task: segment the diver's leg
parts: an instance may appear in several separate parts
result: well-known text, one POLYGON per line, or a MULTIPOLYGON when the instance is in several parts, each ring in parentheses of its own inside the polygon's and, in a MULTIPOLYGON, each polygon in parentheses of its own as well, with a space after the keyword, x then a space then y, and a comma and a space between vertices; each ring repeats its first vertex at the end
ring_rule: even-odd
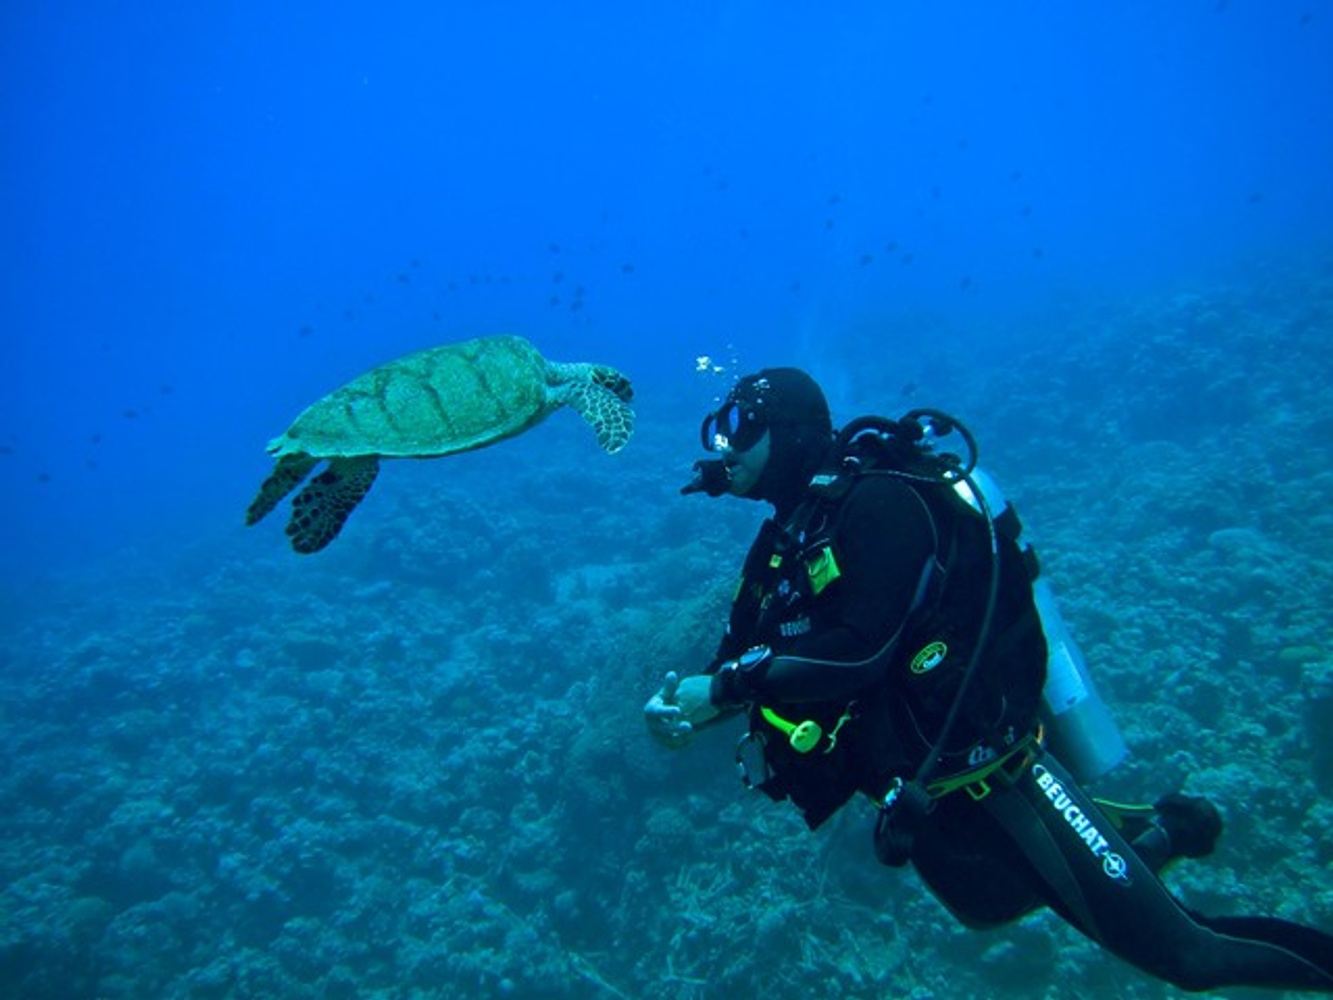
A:
POLYGON ((993 818, 977 808, 961 794, 940 798, 915 834, 911 862, 919 877, 940 903, 964 926, 974 930, 988 930, 1011 922, 1045 903, 1042 896, 1032 888, 1036 881, 1026 861, 993 818))
POLYGON ((991 794, 982 804, 1027 855, 1049 905, 1091 938, 1134 966, 1190 991, 1226 986, 1251 986, 1333 992, 1333 938, 1311 929, 1265 920, 1195 918, 1173 896, 1057 761, 1048 754, 1021 776, 1011 788, 991 794))
POLYGON ((1163 796, 1151 805, 1126 804, 1098 798, 1094 801, 1136 853, 1158 875, 1171 862, 1180 858, 1202 858, 1211 854, 1222 829, 1222 821, 1218 810, 1208 799, 1176 792, 1163 796))

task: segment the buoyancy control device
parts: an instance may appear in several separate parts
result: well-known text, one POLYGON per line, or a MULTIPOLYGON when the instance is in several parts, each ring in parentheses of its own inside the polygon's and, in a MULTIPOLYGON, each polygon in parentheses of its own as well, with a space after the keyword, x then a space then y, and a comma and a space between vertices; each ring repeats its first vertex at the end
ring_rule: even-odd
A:
POLYGON ((1039 714, 1048 747, 1080 783, 1091 781, 1110 770, 1126 754, 1126 746, 1105 704, 1097 696, 1085 664, 1060 615, 1049 587, 1040 578, 1035 552, 1021 537, 1021 522, 991 477, 977 467, 978 449, 972 433, 952 416, 936 410, 916 409, 896 421, 878 417, 857 418, 840 432, 834 449, 845 467, 871 474, 898 476, 906 480, 951 487, 985 522, 989 539, 991 569, 988 596, 977 639, 950 709, 928 754, 911 777, 897 776, 879 804, 873 839, 877 859, 889 866, 905 865, 912 855, 916 828, 931 806, 931 784, 990 635, 999 585, 999 526, 1023 553, 1031 575, 1034 603, 1047 644, 1047 674, 1039 714), (941 442, 955 433, 965 442, 965 457, 946 451, 941 442))
MULTIPOLYGON (((1032 577, 1034 600, 1048 648, 1046 678, 1040 715, 1048 747, 1079 782, 1090 782, 1104 775, 1125 757, 1128 749, 1108 708, 1098 695, 1081 652, 1069 632, 1048 582, 1040 577, 1037 558, 1023 532, 1021 521, 992 477, 977 466, 978 450, 974 436, 956 418, 936 410, 916 409, 896 421, 880 417, 862 417, 849 423, 838 436, 836 450, 846 466, 874 474, 896 475, 909 481, 947 485, 986 521, 993 540, 998 523, 1025 555, 1032 577), (954 454, 945 448, 944 441, 955 434, 962 439, 966 455, 954 454)), ((989 620, 982 622, 982 637, 975 652, 979 656, 989 631, 989 620)), ((922 773, 933 769, 935 761, 928 759, 922 773)))

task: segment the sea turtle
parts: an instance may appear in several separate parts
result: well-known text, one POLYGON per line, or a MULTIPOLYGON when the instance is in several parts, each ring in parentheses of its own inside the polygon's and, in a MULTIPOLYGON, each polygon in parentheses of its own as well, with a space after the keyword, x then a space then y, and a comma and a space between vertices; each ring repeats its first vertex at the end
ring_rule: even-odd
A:
POLYGON ((629 380, 615 369, 598 364, 548 362, 528 340, 517 336, 493 336, 440 346, 404 356, 362 374, 305 409, 284 433, 266 447, 277 463, 247 511, 247 524, 257 524, 324 459, 329 463, 295 498, 286 531, 297 553, 315 553, 331 541, 374 482, 381 457, 431 458, 484 447, 527 431, 562 406, 569 405, 593 426, 602 449, 613 454, 625 446, 633 431, 632 390, 629 380))

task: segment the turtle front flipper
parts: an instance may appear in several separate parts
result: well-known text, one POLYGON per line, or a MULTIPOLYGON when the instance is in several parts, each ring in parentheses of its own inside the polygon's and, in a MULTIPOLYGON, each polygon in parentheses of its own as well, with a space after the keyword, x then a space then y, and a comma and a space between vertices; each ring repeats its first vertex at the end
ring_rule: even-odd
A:
POLYGON ((246 525, 254 525, 264 517, 303 480, 318 463, 319 459, 302 453, 290 453, 280 458, 247 510, 246 525))
POLYGON ((592 365, 591 376, 595 383, 612 392, 621 400, 626 403, 632 402, 633 396, 633 390, 629 379, 616 369, 608 366, 592 365))
POLYGON ((567 403, 594 428, 600 446, 607 452, 613 454, 622 449, 632 436, 634 421, 634 412, 625 400, 630 395, 629 382, 621 376, 622 385, 618 391, 607 388, 595 381, 571 387, 567 403))
POLYGON ((285 530, 291 541, 292 548, 298 553, 307 554, 319 551, 335 538, 352 511, 368 492, 378 472, 379 463, 377 455, 331 458, 328 467, 311 481, 293 501, 291 517, 285 530))

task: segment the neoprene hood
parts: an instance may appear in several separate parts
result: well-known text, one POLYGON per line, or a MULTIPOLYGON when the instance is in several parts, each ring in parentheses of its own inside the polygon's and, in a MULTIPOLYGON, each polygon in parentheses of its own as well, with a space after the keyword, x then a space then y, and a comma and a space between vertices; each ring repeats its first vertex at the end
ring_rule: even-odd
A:
POLYGON ((764 429, 770 431, 770 457, 756 486, 747 496, 770 501, 781 511, 795 503, 804 492, 810 480, 827 459, 834 436, 829 408, 822 390, 810 375, 796 367, 765 368, 740 379, 728 395, 728 404, 734 405, 742 429, 753 423, 759 431, 758 435, 741 435, 742 439, 761 436, 764 429))

